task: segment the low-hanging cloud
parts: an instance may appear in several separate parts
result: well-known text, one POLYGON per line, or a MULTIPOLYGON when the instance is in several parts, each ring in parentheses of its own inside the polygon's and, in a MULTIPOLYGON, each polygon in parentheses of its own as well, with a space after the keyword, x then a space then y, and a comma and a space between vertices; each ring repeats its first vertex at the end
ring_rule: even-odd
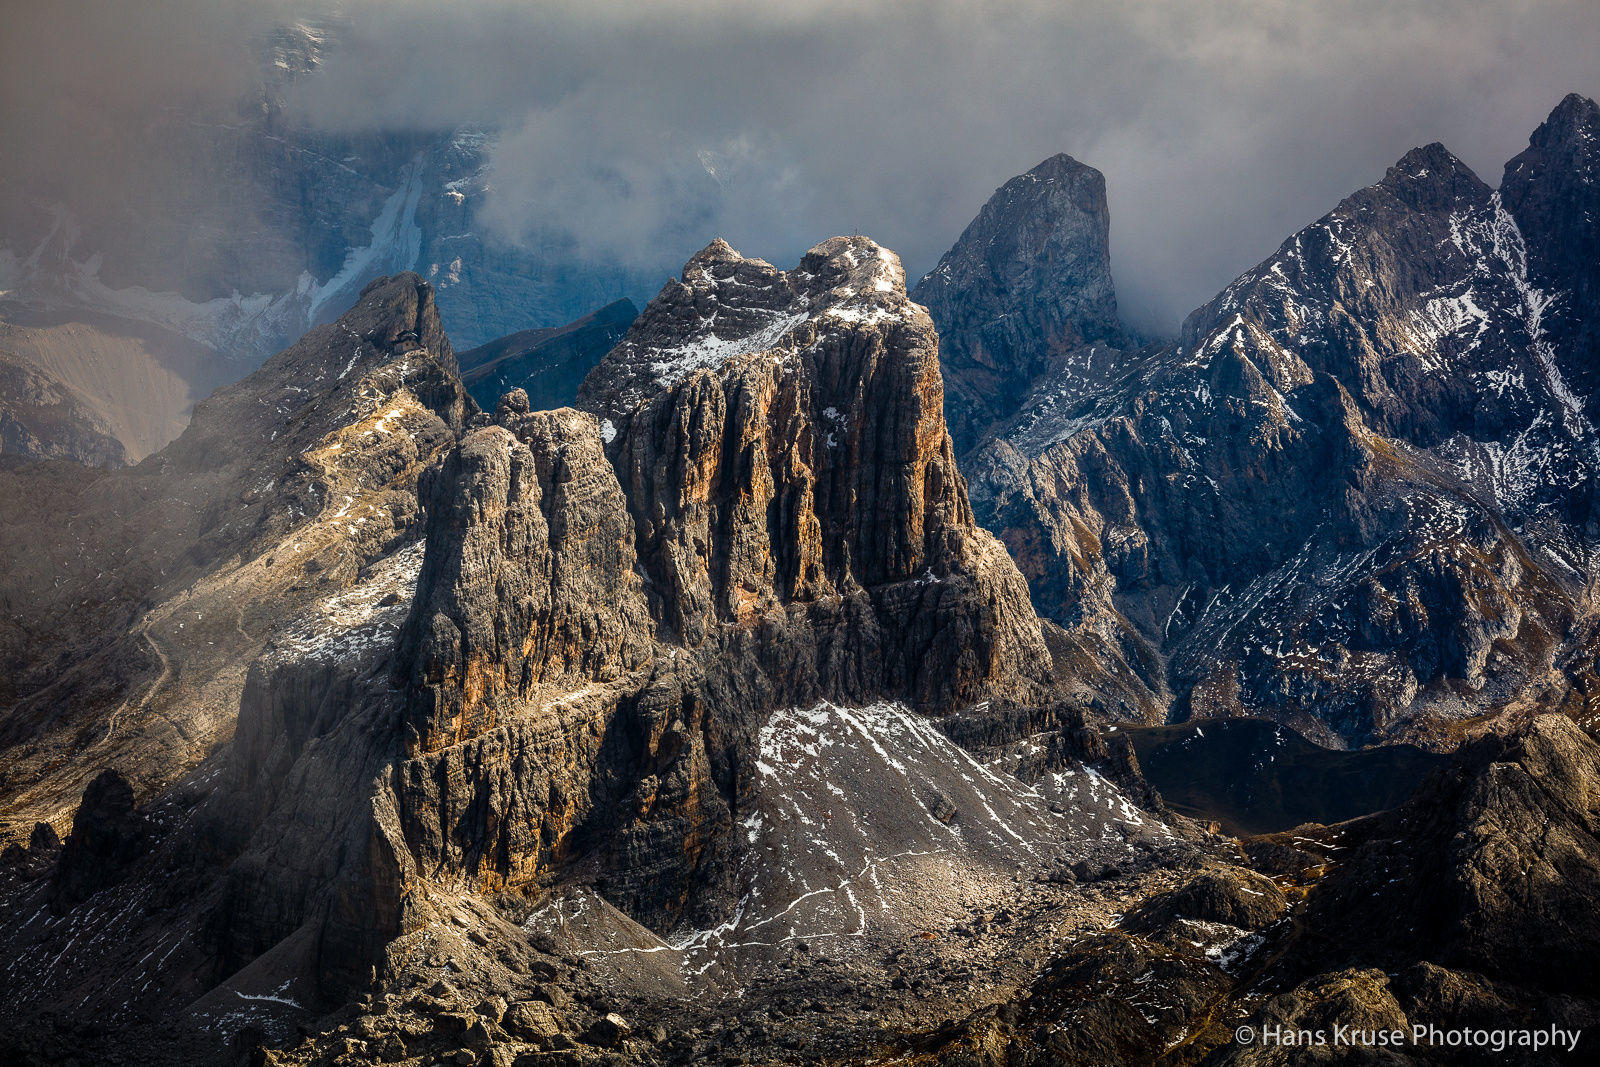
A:
POLYGON ((274 17, 319 17, 334 27, 321 72, 295 82, 290 111, 300 121, 337 130, 444 128, 471 122, 501 129, 484 219, 507 241, 563 233, 592 257, 667 270, 713 236, 780 263, 832 233, 861 231, 900 251, 913 274, 930 269, 997 184, 1061 150, 1106 172, 1112 211, 1114 269, 1125 308, 1147 329, 1170 330, 1182 315, 1415 144, 1442 140, 1490 181, 1564 92, 1600 93, 1600 9, 1590 0, 1242 0, 1117 3, 939 0, 869 4, 819 0, 762 5, 730 0, 544 3, 474 0, 445 5, 407 0, 274 4, 274 17))

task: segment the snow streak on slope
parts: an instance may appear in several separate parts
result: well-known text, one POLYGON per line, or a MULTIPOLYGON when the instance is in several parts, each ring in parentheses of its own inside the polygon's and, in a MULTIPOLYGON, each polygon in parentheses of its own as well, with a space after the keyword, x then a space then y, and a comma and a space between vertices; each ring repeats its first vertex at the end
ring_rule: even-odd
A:
POLYGON ((416 213, 424 188, 422 159, 413 160, 402 169, 397 189, 387 200, 371 228, 372 240, 367 246, 349 250, 339 273, 318 287, 309 274, 302 275, 300 290, 308 299, 306 314, 307 325, 316 324, 332 302, 345 303, 370 277, 414 269, 420 256, 422 233, 416 222, 416 213))
POLYGON ((1129 804, 1111 783, 1083 767, 1075 771, 1085 788, 1052 788, 1052 802, 1014 777, 985 766, 952 742, 929 721, 899 703, 850 708, 824 703, 776 712, 761 732, 752 805, 737 828, 741 900, 724 924, 671 939, 651 939, 591 893, 560 897, 529 922, 562 938, 573 951, 598 956, 649 954, 653 968, 670 958, 688 981, 736 980, 776 962, 801 941, 815 953, 848 956, 877 941, 899 942, 925 931, 946 932, 981 910, 1011 901, 1019 875, 1082 858, 1112 863, 1129 855, 1133 842, 1167 840, 1167 829, 1129 804))
MULTIPOLYGON (((1557 364, 1554 351, 1543 329, 1543 315, 1554 299, 1536 287, 1529 280, 1526 245, 1516 221, 1504 207, 1500 193, 1493 194, 1494 219, 1491 234, 1494 252, 1506 265, 1510 280, 1520 300, 1520 310, 1533 353, 1545 375, 1548 388, 1561 407, 1568 430, 1576 436, 1594 442, 1594 433, 1583 413, 1582 404, 1571 392, 1557 364)), ((1596 458, 1600 460, 1600 450, 1596 450, 1596 458)))

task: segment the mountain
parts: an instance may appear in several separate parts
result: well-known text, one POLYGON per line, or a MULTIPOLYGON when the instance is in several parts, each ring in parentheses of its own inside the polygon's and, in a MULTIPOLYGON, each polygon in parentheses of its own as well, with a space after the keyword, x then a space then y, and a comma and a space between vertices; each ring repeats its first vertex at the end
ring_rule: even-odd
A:
MULTIPOLYGON (((669 1001, 687 1016, 720 1017, 754 989, 778 1011, 800 984, 822 996, 848 973, 890 989, 880 955, 933 927, 957 932, 920 954, 927 968, 1012 974, 1025 965, 993 924, 1055 925, 1070 905, 1075 872, 1138 871, 1145 881, 1201 854, 1147 790, 1125 748, 1106 747, 1064 691, 1022 579, 997 541, 974 524, 944 419, 936 336, 893 254, 860 237, 829 240, 785 272, 716 242, 687 263, 583 383, 579 410, 532 411, 522 391, 506 394, 493 417, 473 414, 426 282, 410 274, 374 282, 354 309, 205 402, 180 440, 129 472, 73 472, 49 520, 96 536, 67 544, 70 581, 12 639, 40 665, 16 681, 3 732, 12 850, 2 937, 20 967, 66 959, 26 987, 7 981, 12 1019, 49 1011, 112 1028, 67 1031, 64 1043, 203 1059, 230 1039, 276 1044, 365 988, 437 992, 395 1001, 396 1030, 360 1040, 448 1053, 452 1024, 429 1021, 461 997, 517 996, 554 981, 555 1015, 488 1004, 461 1027, 514 1050, 586 1027, 585 1041, 623 1041, 609 1014, 562 999, 669 1001), (100 618, 57 633, 51 603, 103 598, 100 618), (173 515, 139 543, 128 527, 153 522, 132 500, 173 515), (64 798, 83 790, 63 848, 38 819, 69 829, 64 798), (99 585, 114 566, 120 601, 99 585)), ((884 1020, 863 1004, 816 1039, 850 1047, 884 1020)), ((20 466, 13 477, 49 481, 56 468, 20 466)), ((13 608, 38 589, 10 578, 13 608)), ((904 1009, 924 1023, 946 1000, 904 1009)), ((28 1031, 29 1056, 58 1039, 28 1031)), ((16 545, 57 537, 36 525, 16 545)))
POLYGON ((240 99, 215 102, 203 111, 165 113, 133 130, 85 109, 64 116, 61 138, 104 147, 103 155, 124 160, 113 188, 31 171, 28 153, 12 153, 5 163, 8 196, 0 208, 0 354, 16 387, 0 393, 12 430, 8 453, 79 456, 97 464, 124 462, 100 437, 110 436, 134 463, 177 437, 195 401, 243 376, 312 327, 332 321, 374 278, 413 270, 428 279, 451 335, 469 349, 530 327, 557 327, 625 293, 649 293, 661 273, 592 261, 561 235, 535 234, 523 245, 495 232, 483 219, 498 131, 491 128, 326 131, 300 117, 289 104, 295 89, 323 76, 325 56, 345 30, 339 18, 285 22, 256 43, 259 68, 240 75, 251 86, 240 99))
POLYGON ((947 391, 947 411, 958 446, 965 451, 996 422, 1013 413, 1039 379, 1070 353, 1083 351, 1081 358, 1092 364, 1097 343, 1103 352, 1127 347, 1128 334, 1120 320, 1109 264, 1109 222, 1104 177, 1096 170, 1060 153, 1005 184, 995 193, 937 266, 913 288, 912 298, 927 307, 939 328, 947 391))
MULTIPOLYGON (((1586 389, 1594 348, 1578 306, 1592 283, 1592 261, 1540 249, 1586 248, 1594 239, 1593 103, 1565 100, 1493 191, 1439 144, 1410 151, 1377 184, 1354 194, 1190 316, 1177 343, 1114 351, 1093 344, 1058 357, 1007 421, 963 457, 977 517, 1005 540, 1043 612, 1104 660, 1129 664, 1177 716, 1268 714, 1323 742, 1343 744, 1395 738, 1443 746, 1466 720, 1533 702, 1587 707, 1593 537, 1591 518, 1598 450, 1586 389)), ((976 280, 957 300, 988 308, 995 293, 976 280)), ((1040 363, 1056 342, 1038 332, 1030 343, 1040 363)), ((1094 256, 1099 239, 1083 235, 1079 258, 1094 256)))
POLYGON ((481 407, 492 411, 503 394, 519 388, 525 392, 534 411, 570 406, 585 376, 622 337, 639 313, 631 301, 625 299, 614 302, 564 326, 521 331, 457 355, 464 382, 481 407))
POLYGON ((202 401, 179 439, 135 467, 110 472, 17 463, 0 468, 8 498, 38 502, 33 509, 7 509, 0 546, 6 578, 0 589, 0 641, 10 668, 0 680, 0 744, 5 747, 3 812, 9 829, 65 819, 101 766, 122 767, 142 797, 173 782, 232 734, 250 662, 285 618, 349 583, 376 560, 417 539, 421 513, 414 489, 419 473, 475 410, 458 377, 429 286, 413 274, 369 286, 358 305, 335 323, 317 328, 250 376, 202 401))
MULTIPOLYGON (((1004 189, 917 303, 896 255, 862 236, 830 238, 784 270, 715 241, 687 261, 586 373, 571 407, 537 410, 527 387, 498 389, 492 415, 470 396, 433 284, 414 271, 383 276, 350 294, 349 309, 200 402, 179 438, 119 470, 10 455, 1 465, 0 569, 0 957, 0 1053, 8 1062, 612 1064, 899 1061, 962 1064, 1284 1062, 1233 1037, 1241 1024, 1588 1028, 1600 1015, 1594 960, 1600 749, 1585 727, 1596 648, 1589 590, 1593 472, 1588 293, 1593 104, 1569 97, 1493 191, 1439 145, 1415 150, 1190 317, 1178 342, 1139 345, 1115 322, 1099 176, 1063 157, 1004 189), (1401 737, 1451 753, 1366 745, 1401 737)), ((488 378, 534 356, 556 371, 588 358, 591 323, 472 354, 488 378)), ((1451 1058, 1412 1047, 1396 1063, 1451 1058)))
POLYGON ((37 307, 80 309, 159 326, 253 366, 311 327, 329 321, 374 277, 413 269, 433 282, 441 313, 460 342, 468 348, 532 325, 564 323, 624 292, 644 292, 659 276, 586 261, 567 242, 541 234, 531 249, 497 239, 481 220, 498 130, 482 127, 328 131, 306 120, 291 104, 296 90, 324 76, 326 58, 348 30, 342 17, 283 21, 252 42, 256 67, 240 73, 241 96, 158 118, 132 133, 89 111, 70 115, 68 131, 98 145, 110 136, 127 161, 111 194, 92 185, 79 196, 76 182, 31 172, 27 156, 12 160, 14 193, 0 209, 0 287, 7 301, 37 307))

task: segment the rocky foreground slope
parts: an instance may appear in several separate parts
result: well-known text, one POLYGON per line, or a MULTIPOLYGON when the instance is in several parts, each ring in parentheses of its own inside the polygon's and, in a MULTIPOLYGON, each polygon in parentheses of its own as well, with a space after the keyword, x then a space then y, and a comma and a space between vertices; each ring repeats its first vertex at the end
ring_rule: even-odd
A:
POLYGON ((0 641, 9 669, 0 680, 0 743, 5 750, 0 806, 7 838, 25 834, 40 819, 63 827, 88 781, 105 767, 119 767, 144 796, 166 787, 232 735, 250 663, 285 619, 349 585, 374 562, 419 537, 418 472, 455 441, 475 407, 459 381, 428 285, 413 275, 369 286, 356 307, 334 324, 320 327, 247 378, 198 404, 191 425, 177 441, 133 468, 105 473, 69 464, 11 463, 0 469, 6 498, 32 504, 6 509, 0 546, 0 641))
POLYGON ((1595 972, 1595 894, 1600 891, 1600 854, 1594 797, 1600 774, 1600 745, 1564 716, 1548 715, 1501 729, 1465 747, 1408 802, 1393 811, 1340 825, 1245 841, 1254 869, 1212 867, 1170 892, 1150 896, 1109 929, 1082 939, 1046 963, 1027 990, 901 1045, 903 1062, 961 1065, 1103 1064, 1464 1063, 1579 1063, 1593 1057, 1581 1049, 1600 1020, 1600 985, 1595 972), (1580 1031, 1577 1051, 1568 1046, 1481 1048, 1444 1036, 1462 1029, 1547 1030, 1580 1031), (1284 1046, 1234 1040, 1237 1027, 1261 1035, 1268 1026, 1323 1035, 1323 1042, 1284 1046), (1395 1046, 1337 1045, 1334 1026, 1363 1031, 1398 1030, 1407 1038, 1395 1046))
MULTIPOLYGON (((1573 95, 1559 105, 1493 190, 1439 144, 1414 150, 1188 318, 1177 344, 1122 349, 1104 326, 1110 281, 1104 258, 1104 207, 1030 192, 1067 165, 1056 161, 1004 188, 923 288, 941 328, 977 338, 1013 323, 1043 322, 1004 365, 1028 377, 1021 410, 963 457, 979 519, 1002 536, 1030 583, 1036 605, 1103 661, 1123 662, 1139 674, 1156 704, 1182 716, 1269 714, 1329 743, 1408 738, 1447 748, 1459 722, 1487 712, 1561 704, 1586 717, 1592 689, 1593 501, 1600 440, 1594 429, 1594 289, 1599 108, 1573 95), (1073 254, 1051 253, 1038 234, 1069 235, 1073 254), (993 287, 992 276, 1038 278, 1037 287, 993 287), (1042 276, 1041 264, 1075 264, 1067 277, 1042 276), (987 326, 966 323, 977 308, 987 326)), ((969 341, 946 356, 959 375, 984 345, 969 341)), ((975 425, 991 418, 952 392, 975 425)))

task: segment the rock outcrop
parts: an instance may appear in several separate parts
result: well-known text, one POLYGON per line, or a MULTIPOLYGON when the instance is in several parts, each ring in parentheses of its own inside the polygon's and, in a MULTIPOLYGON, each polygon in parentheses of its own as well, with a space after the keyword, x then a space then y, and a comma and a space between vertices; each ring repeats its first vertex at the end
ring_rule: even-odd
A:
POLYGON ((1402 1030, 1402 1041, 1383 1050, 1382 1062, 1580 1062, 1568 1044, 1552 1044, 1548 1030, 1582 1031, 1600 1020, 1595 899, 1600 892, 1600 841, 1595 806, 1600 773, 1600 746, 1568 718, 1551 714, 1509 724, 1468 745, 1400 808, 1329 828, 1316 827, 1248 842, 1250 852, 1298 852, 1303 864, 1280 864, 1274 878, 1241 867, 1211 866, 1167 891, 1151 895, 1109 930, 1076 941, 1045 963, 1027 990, 908 1042, 906 1049, 941 1064, 1152 1063, 1264 1064, 1356 1060, 1378 1050, 1362 1037, 1337 1042, 1334 1028, 1402 1030), (1479 1049, 1446 1034, 1460 1030, 1545 1030, 1546 1045, 1479 1049), (1297 1044, 1262 1039, 1268 1025, 1314 1036, 1297 1044), (1256 1040, 1235 1039, 1247 1027, 1256 1040))
POLYGON ((413 691, 415 751, 436 751, 484 733, 515 713, 539 688, 570 683, 571 689, 606 674, 615 676, 637 667, 650 654, 652 629, 639 576, 634 569, 634 533, 620 486, 602 450, 598 423, 590 416, 565 410, 514 415, 503 425, 472 431, 438 468, 428 471, 419 489, 429 517, 426 561, 418 580, 421 595, 397 657, 413 691))
POLYGON ((1109 263, 1109 218, 1103 174, 1061 153, 1001 186, 933 271, 916 284, 912 298, 927 307, 939 330, 947 396, 947 415, 959 450, 971 449, 991 426, 1014 413, 1042 376, 1070 361, 1094 369, 1127 346, 1128 334, 1120 319, 1109 263))
MULTIPOLYGON (((459 436, 418 479, 422 543, 404 541, 311 605, 273 640, 251 668, 223 785, 203 825, 229 858, 212 927, 224 965, 249 973, 288 966, 331 996, 401 967, 405 948, 478 893, 513 900, 558 886, 598 891, 600 922, 710 930, 741 903, 763 807, 783 802, 760 792, 763 731, 775 713, 837 700, 844 707, 899 700, 870 743, 958 751, 920 714, 953 712, 989 697, 1034 698, 1051 692, 1054 668, 1021 578, 995 539, 974 525, 943 418, 936 340, 925 312, 908 300, 897 259, 863 238, 822 244, 787 274, 716 244, 693 259, 584 385, 585 410, 533 411, 521 390, 505 395, 492 421, 461 416, 459 436)), ((974 786, 974 764, 953 775, 946 816, 999 821, 982 862, 1010 873, 1013 830, 996 806, 1067 848, 1067 823, 1022 787, 974 786)), ((1122 820, 1127 801, 1105 789, 1096 818, 1122 820)), ((1123 854, 1128 845, 1103 843, 1097 821, 1078 847, 1123 854)), ((1129 833, 1165 841, 1166 829, 1131 816, 1129 833)), ((778 882, 761 906, 780 909, 797 882, 778 882)), ((931 815, 929 833, 962 837, 931 815)))
POLYGON ((745 258, 718 241, 691 260, 584 385, 579 404, 595 412, 627 495, 654 609, 672 636, 695 649, 719 632, 778 626, 795 631, 781 644, 792 663, 773 673, 798 701, 822 695, 854 702, 886 693, 906 694, 920 707, 951 707, 990 685, 1044 681, 1051 663, 1018 576, 996 540, 975 525, 943 417, 937 339, 927 315, 907 298, 898 258, 865 239, 836 238, 813 249, 790 273, 745 258), (794 643, 808 629, 816 651, 794 643))
POLYGON ((114 884, 123 871, 147 844, 150 830, 135 808, 133 788, 126 778, 114 770, 105 770, 91 782, 73 819, 71 833, 64 846, 54 876, 57 899, 67 905, 79 903, 101 889, 114 884))
POLYGON ((942 416, 936 341, 925 315, 907 299, 897 259, 865 239, 836 239, 813 250, 792 273, 740 257, 720 241, 692 259, 585 383, 579 402, 590 411, 527 412, 525 398, 509 394, 493 426, 475 431, 422 484, 429 511, 427 555, 397 661, 406 680, 408 737, 400 800, 410 842, 423 861, 506 886, 541 882, 576 860, 604 853, 609 899, 640 917, 667 923, 714 913, 732 887, 729 833, 751 774, 755 736, 771 710, 828 699, 854 704, 891 697, 936 712, 998 692, 1042 692, 1053 670, 1021 580, 994 539, 974 526, 942 416))

